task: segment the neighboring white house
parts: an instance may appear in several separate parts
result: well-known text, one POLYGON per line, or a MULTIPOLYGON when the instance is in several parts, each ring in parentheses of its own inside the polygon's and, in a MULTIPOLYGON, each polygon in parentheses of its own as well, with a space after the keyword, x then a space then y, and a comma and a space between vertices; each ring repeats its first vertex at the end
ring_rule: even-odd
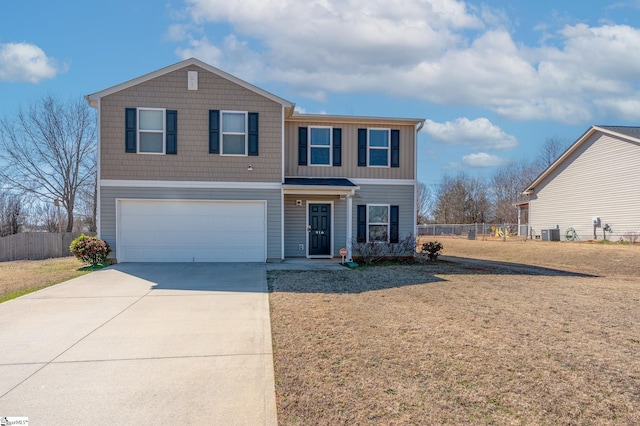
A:
POLYGON ((640 235, 640 127, 604 126, 592 126, 553 163, 528 186, 523 193, 528 196, 530 235, 535 238, 545 234, 550 234, 547 229, 559 228, 560 240, 571 239, 574 235, 580 240, 594 239, 594 231, 597 239, 603 239, 603 231, 608 224, 612 231, 606 233, 606 238, 611 240, 630 239, 635 234, 640 235))

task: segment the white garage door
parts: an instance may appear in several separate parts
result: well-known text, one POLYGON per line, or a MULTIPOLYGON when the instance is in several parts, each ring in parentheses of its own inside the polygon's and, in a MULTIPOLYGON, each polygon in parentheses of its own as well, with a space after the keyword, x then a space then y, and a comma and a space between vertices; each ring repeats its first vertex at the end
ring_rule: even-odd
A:
POLYGON ((192 201, 136 200, 118 200, 118 238, 116 254, 119 262, 264 262, 266 258, 266 201, 192 201))

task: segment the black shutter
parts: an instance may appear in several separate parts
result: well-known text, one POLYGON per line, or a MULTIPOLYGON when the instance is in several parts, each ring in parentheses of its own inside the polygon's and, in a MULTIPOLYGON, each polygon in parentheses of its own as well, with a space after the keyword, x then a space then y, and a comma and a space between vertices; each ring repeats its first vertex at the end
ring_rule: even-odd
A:
POLYGON ((166 110, 166 154, 177 154, 177 111, 173 110, 166 110))
POLYGON ((258 113, 253 113, 249 112, 248 115, 248 156, 259 156, 259 136, 258 138, 259 124, 258 113))
POLYGON ((399 157, 400 144, 399 143, 399 130, 391 130, 391 167, 399 167, 400 160, 399 157))
POLYGON ((389 233, 390 239, 390 243, 399 243, 399 206, 390 206, 390 228, 389 233))
POLYGON ((137 108, 125 108, 125 153, 137 153, 137 108))
POLYGON ((220 154, 220 114, 219 110, 209 110, 209 154, 220 154))
POLYGON ((366 210, 366 205, 357 205, 357 242, 362 243, 366 242, 366 229, 367 225, 366 210))
POLYGON ((367 129, 358 129, 358 166, 367 167, 367 129))
POLYGON ((333 166, 341 166, 341 128, 333 128, 333 166))
POLYGON ((307 127, 299 127, 298 130, 298 165, 307 166, 307 127))

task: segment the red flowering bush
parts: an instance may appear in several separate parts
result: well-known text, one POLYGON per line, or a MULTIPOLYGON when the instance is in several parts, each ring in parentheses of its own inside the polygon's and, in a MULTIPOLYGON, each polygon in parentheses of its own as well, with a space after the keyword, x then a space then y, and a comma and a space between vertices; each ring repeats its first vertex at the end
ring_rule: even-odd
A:
POLYGON ((108 243, 95 236, 88 236, 81 234, 80 236, 73 240, 70 246, 70 250, 74 256, 83 262, 91 264, 93 266, 106 263, 108 256, 112 251, 108 243))

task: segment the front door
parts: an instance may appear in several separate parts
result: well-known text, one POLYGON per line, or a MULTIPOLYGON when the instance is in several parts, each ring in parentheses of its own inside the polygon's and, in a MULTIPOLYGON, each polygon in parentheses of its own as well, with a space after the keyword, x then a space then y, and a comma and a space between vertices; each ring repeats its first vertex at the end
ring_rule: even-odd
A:
POLYGON ((309 224, 308 228, 309 232, 309 256, 331 255, 331 204, 309 204, 309 224))

